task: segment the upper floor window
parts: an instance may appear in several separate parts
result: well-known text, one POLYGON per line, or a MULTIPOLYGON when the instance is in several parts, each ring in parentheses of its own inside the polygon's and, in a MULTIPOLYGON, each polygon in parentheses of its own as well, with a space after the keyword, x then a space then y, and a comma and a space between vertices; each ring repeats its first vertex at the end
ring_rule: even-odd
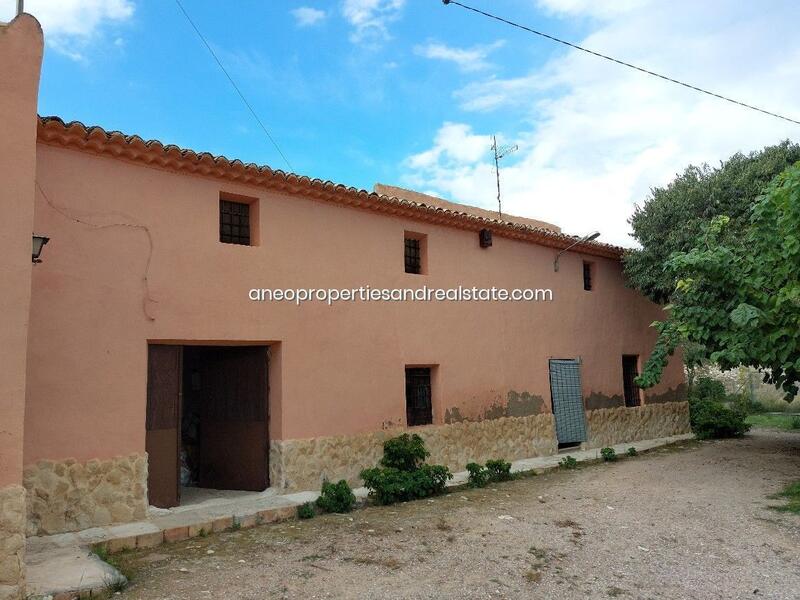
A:
POLYGON ((426 266, 427 235, 407 231, 404 235, 404 256, 405 272, 412 274, 423 274, 427 273, 426 266))
POLYGON ((583 286, 584 290, 589 291, 593 290, 593 264, 588 262, 583 262, 583 286))
POLYGON ((220 199, 219 206, 219 228, 220 242, 233 244, 246 245, 251 245, 250 205, 246 203, 220 199))

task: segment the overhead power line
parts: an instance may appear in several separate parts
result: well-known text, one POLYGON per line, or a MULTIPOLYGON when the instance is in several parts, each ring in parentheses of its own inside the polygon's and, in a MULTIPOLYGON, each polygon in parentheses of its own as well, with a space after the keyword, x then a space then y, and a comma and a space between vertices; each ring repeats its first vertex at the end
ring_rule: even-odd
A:
POLYGON ((473 7, 454 0, 442 0, 443 4, 448 5, 453 4, 472 12, 550 40, 569 47, 595 56, 678 85, 757 112, 799 125, 800 121, 777 113, 773 112, 733 99, 714 92, 658 73, 613 57, 583 47, 499 16, 473 7))
POLYGON ((277 143, 244 95, 234 80, 224 66, 212 48, 189 15, 179 0, 175 0, 178 7, 192 28, 205 46, 236 92, 242 101, 254 118, 262 130, 288 167, 290 171, 294 170, 291 164, 277 143))

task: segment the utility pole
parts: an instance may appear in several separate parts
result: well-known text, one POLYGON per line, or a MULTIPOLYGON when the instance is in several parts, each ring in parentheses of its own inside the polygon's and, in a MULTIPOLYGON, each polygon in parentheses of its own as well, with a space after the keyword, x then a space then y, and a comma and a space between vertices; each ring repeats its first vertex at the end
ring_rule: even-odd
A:
POLYGON ((500 218, 502 218, 501 189, 500 184, 499 161, 506 156, 518 150, 517 144, 498 147, 496 138, 496 134, 492 136, 493 143, 491 148, 493 151, 496 171, 497 189, 498 213, 500 218))

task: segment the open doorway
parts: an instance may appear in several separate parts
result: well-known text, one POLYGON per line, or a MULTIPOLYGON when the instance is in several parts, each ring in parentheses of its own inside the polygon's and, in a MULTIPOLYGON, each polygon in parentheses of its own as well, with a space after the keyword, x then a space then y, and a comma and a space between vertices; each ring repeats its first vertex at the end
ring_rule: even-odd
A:
POLYGON ((170 507, 180 505, 181 487, 203 488, 222 490, 262 491, 268 487, 268 346, 185 346, 153 344, 149 346, 148 367, 146 444, 148 455, 148 497, 153 506, 170 507))

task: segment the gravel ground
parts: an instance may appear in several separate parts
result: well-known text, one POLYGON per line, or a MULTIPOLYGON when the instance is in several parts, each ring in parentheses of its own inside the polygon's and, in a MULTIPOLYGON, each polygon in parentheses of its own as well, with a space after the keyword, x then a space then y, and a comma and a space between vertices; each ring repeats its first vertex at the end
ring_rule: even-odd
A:
POLYGON ((115 557, 132 579, 132 585, 119 596, 126 599, 403 598, 644 598, 661 599, 800 598, 800 516, 769 510, 769 496, 800 476, 800 433, 757 430, 744 439, 719 442, 688 442, 610 464, 592 464, 574 471, 554 472, 476 490, 458 490, 443 497, 388 507, 373 507, 354 512, 225 533, 115 557))

